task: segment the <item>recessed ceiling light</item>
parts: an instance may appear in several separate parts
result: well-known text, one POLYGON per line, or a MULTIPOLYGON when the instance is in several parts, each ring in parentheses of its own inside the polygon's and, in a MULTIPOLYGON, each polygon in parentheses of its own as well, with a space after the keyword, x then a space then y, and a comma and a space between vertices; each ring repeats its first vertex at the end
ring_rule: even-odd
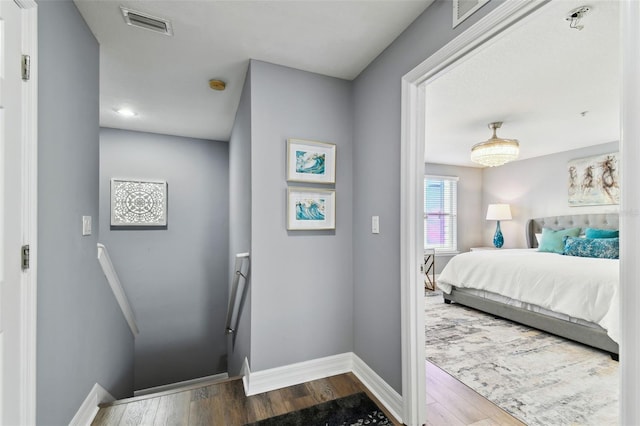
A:
POLYGON ((118 108, 120 109, 115 109, 115 113, 116 112, 122 116, 125 117, 133 117, 137 116, 137 113, 129 108, 118 108))

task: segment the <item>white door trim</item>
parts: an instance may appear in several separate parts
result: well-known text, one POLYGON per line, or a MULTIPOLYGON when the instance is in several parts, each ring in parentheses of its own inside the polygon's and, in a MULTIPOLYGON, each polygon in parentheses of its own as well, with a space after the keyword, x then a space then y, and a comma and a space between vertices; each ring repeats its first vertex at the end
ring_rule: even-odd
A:
POLYGON ((623 237, 620 241, 620 306, 621 310, 620 375, 620 425, 640 425, 640 349, 640 340, 638 336, 640 290, 638 283, 640 276, 640 265, 637 261, 639 247, 637 238, 640 234, 640 197, 636 188, 640 180, 640 171, 637 165, 640 160, 640 124, 637 119, 637 112, 640 108, 640 82, 637 77, 640 71, 640 4, 635 0, 623 0, 620 6, 622 67, 621 108, 621 139, 620 143, 621 165, 621 189, 620 226, 623 237))
POLYGON ((23 108, 22 115, 23 130, 22 157, 22 205, 23 217, 22 236, 23 244, 30 244, 30 268, 22 274, 21 284, 22 288, 21 307, 21 358, 23 362, 20 368, 20 416, 22 425, 36 425, 36 345, 37 309, 37 166, 38 91, 37 80, 37 5, 35 0, 14 0, 22 10, 23 53, 30 56, 31 69, 29 82, 24 83, 22 89, 23 108))

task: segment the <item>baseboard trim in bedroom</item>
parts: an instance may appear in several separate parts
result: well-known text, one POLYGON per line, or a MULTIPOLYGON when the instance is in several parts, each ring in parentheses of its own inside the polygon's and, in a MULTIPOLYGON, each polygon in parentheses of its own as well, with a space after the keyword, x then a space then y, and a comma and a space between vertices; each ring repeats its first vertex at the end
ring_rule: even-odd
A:
POLYGON ((352 352, 330 356, 255 372, 251 372, 246 358, 243 368, 244 374, 243 381, 246 396, 250 396, 344 373, 352 372, 396 419, 402 421, 403 398, 361 359, 352 352))

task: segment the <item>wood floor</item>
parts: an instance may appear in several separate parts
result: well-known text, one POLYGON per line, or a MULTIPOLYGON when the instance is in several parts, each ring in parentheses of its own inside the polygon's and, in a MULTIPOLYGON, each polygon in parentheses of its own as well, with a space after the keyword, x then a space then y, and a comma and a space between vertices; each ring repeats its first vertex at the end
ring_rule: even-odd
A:
POLYGON ((505 426, 526 426, 524 424, 489 401, 430 362, 426 360, 427 396, 427 426, 492 426, 496 425, 505 426))
MULTIPOLYGON (((249 397, 245 396, 241 379, 232 379, 207 386, 194 387, 183 391, 170 391, 118 401, 101 408, 92 424, 93 426, 140 425, 152 425, 235 426, 268 418, 309 407, 324 402, 365 391, 378 406, 383 407, 353 374, 347 373, 249 397)), ((392 419, 389 413, 384 410, 388 418, 392 419)))
MULTIPOLYGON (((249 397, 245 396, 241 379, 231 379, 211 385, 197 385, 187 388, 126 399, 102 406, 93 422, 92 426, 182 425, 205 426, 235 426, 298 410, 327 401, 364 391, 380 408, 384 408, 353 374, 347 373, 249 397)), ((427 426, 478 426, 509 425, 523 426, 523 424, 427 360, 426 365, 427 389, 427 426)), ((399 425, 391 415, 383 409, 388 417, 399 425)))

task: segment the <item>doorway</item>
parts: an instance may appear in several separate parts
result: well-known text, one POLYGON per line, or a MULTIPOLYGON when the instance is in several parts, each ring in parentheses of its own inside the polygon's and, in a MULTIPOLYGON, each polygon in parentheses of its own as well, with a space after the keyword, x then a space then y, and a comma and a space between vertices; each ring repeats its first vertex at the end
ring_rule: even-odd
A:
MULTIPOLYGON (((419 271, 423 248, 421 239, 423 194, 422 184, 424 165, 425 109, 425 94, 424 85, 446 72, 448 67, 486 42, 491 42, 497 35, 509 31, 512 26, 544 5, 538 2, 505 2, 472 27, 406 75, 402 82, 402 117, 401 184, 402 250, 401 254, 403 331, 403 394, 405 398, 405 416, 407 424, 422 424, 426 418, 426 408, 424 404, 424 344, 421 289, 422 283, 419 271)), ((632 309, 632 302, 625 298, 624 294, 638 298, 639 292, 630 285, 638 275, 638 270, 623 260, 638 250, 632 238, 627 238, 621 249, 621 299, 623 322, 620 369, 622 381, 620 424, 635 424, 640 417, 640 410, 632 403, 640 391, 635 384, 640 373, 638 363, 629 347, 636 348, 635 338, 624 324, 637 324, 640 316, 632 309)), ((620 145, 622 160, 622 181, 633 182, 639 180, 631 165, 640 157, 640 149, 626 145, 624 141, 640 133, 640 126, 632 122, 630 106, 637 105, 640 95, 639 84, 631 78, 631 71, 637 71, 639 66, 638 42, 640 38, 634 24, 640 16, 640 6, 624 0, 621 4, 623 21, 623 44, 625 53, 630 52, 624 59, 624 74, 629 76, 623 79, 622 138, 620 145)), ((640 197, 630 193, 630 184, 623 186, 623 203, 620 208, 621 229, 629 235, 628 230, 640 230, 638 215, 631 215, 629 208, 637 212, 640 205, 640 197)))

